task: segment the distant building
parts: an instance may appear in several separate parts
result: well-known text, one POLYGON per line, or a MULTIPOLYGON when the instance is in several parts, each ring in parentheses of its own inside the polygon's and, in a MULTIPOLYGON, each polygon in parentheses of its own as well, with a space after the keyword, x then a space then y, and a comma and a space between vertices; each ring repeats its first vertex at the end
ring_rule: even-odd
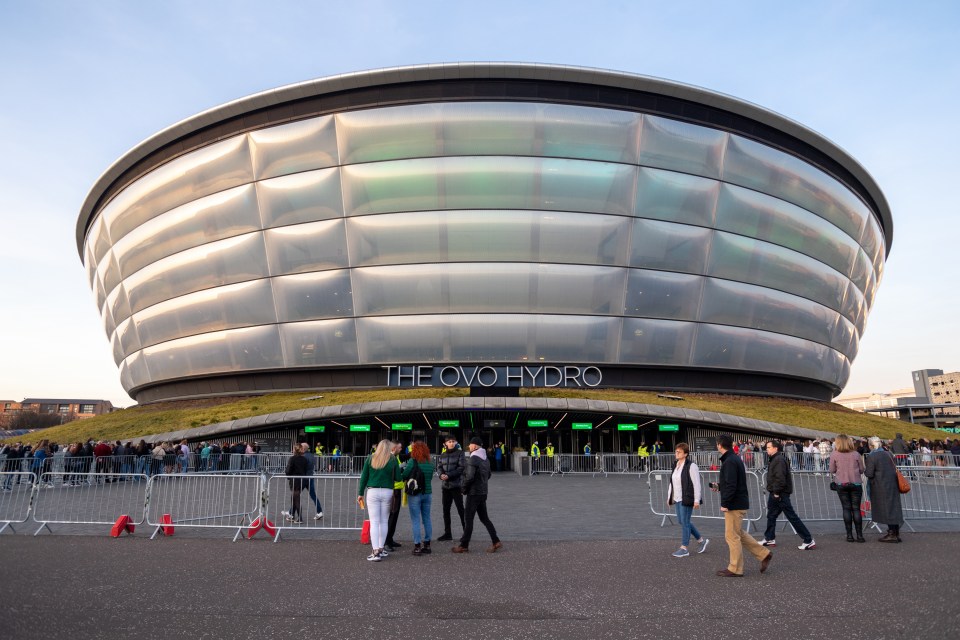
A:
MULTIPOLYGON (((941 375, 934 375, 929 377, 930 401, 937 404, 956 403, 960 403, 960 372, 955 372, 944 374, 941 371, 941 375)), ((956 407, 944 407, 944 413, 951 414, 960 414, 960 404, 956 407)))
POLYGON ((834 403, 839 404, 853 410, 862 412, 873 409, 880 409, 886 407, 897 407, 899 399, 916 397, 915 390, 911 388, 903 388, 887 393, 868 393, 842 396, 835 399, 834 403))
POLYGON ((934 401, 933 398, 930 383, 932 379, 943 375, 943 370, 937 369, 926 369, 912 372, 913 383, 916 396, 926 402, 934 401))
POLYGON ((64 419, 84 419, 112 412, 115 408, 109 400, 81 399, 27 398, 19 402, 5 400, 0 402, 2 409, 0 413, 0 426, 5 427, 9 425, 16 416, 22 413, 29 412, 40 414, 58 414, 64 419))

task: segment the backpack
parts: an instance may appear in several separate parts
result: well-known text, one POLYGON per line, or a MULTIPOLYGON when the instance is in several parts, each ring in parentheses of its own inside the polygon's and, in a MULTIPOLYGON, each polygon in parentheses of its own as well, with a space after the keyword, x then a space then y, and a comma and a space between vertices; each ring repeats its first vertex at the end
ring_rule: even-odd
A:
POLYGON ((426 482, 423 472, 419 464, 413 459, 413 468, 409 479, 406 480, 405 485, 405 490, 407 495, 419 495, 424 493, 426 482))

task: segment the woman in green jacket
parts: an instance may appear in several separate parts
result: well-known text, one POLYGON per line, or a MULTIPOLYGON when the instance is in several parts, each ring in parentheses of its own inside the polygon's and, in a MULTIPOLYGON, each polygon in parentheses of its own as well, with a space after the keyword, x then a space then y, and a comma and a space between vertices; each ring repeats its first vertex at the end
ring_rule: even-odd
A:
POLYGON ((394 484, 401 480, 399 463, 391 453, 391 442, 385 439, 379 442, 374 453, 366 459, 361 474, 358 491, 358 503, 363 509, 365 501, 369 516, 372 552, 367 561, 378 562, 389 555, 384 549, 394 484))

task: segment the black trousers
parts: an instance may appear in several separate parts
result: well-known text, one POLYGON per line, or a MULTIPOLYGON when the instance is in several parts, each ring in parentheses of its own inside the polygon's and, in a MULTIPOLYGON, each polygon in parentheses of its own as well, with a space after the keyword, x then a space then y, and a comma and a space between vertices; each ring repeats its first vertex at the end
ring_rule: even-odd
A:
POLYGON ((442 489, 442 503, 444 530, 444 535, 452 535, 451 524, 451 504, 456 506, 462 530, 465 526, 463 496, 460 487, 454 487, 449 489, 445 488, 442 489))
POLYGON ((843 519, 847 534, 851 534, 854 525, 858 536, 862 535, 862 515, 860 510, 862 497, 862 485, 848 484, 838 486, 837 493, 842 507, 843 519))
POLYGON ((472 536, 473 528, 474 516, 479 515, 480 521, 484 524, 493 543, 499 542, 496 530, 493 524, 488 517, 486 505, 487 495, 467 495, 465 503, 465 522, 463 534, 460 540, 460 547, 469 548, 469 543, 472 536))
POLYGON ((808 543, 812 540, 812 536, 809 531, 796 513, 791 503, 789 494, 781 494, 779 498, 775 498, 773 494, 768 494, 767 508, 768 512, 767 517, 767 524, 765 535, 765 540, 774 540, 776 535, 776 524, 779 516, 782 512, 804 542, 808 543))
POLYGON ((388 520, 388 525, 387 534, 385 540, 385 544, 392 544, 394 541, 394 537, 400 512, 402 501, 402 490, 398 489, 394 489, 390 512, 388 520))

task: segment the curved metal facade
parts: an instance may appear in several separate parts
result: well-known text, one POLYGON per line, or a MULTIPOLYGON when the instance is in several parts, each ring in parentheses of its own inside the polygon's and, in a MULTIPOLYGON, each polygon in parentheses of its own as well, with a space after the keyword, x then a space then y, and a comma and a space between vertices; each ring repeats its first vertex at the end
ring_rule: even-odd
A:
MULTIPOLYGON (((410 363, 580 363, 629 369, 699 371, 694 387, 715 389, 710 373, 793 380, 823 391, 798 395, 827 397, 844 386, 880 279, 888 248, 881 219, 851 187, 804 158, 740 133, 637 110, 528 100, 420 99, 413 103, 338 111, 277 124, 270 120, 182 153, 117 186, 110 201, 81 215, 83 260, 125 388, 137 399, 211 392, 197 381, 243 374, 251 392, 305 385, 277 381, 289 372, 359 369, 410 363)), ((762 384, 738 391, 770 391, 762 384)))

